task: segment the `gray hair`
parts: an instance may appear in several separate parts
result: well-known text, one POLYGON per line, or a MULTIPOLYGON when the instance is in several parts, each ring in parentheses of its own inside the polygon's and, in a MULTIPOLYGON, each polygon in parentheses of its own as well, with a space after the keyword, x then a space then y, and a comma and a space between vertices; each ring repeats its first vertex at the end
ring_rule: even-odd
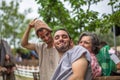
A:
POLYGON ((92 51, 95 53, 93 54, 98 54, 99 50, 99 40, 98 36, 94 33, 87 32, 83 32, 80 36, 78 42, 79 43, 83 36, 90 36, 91 37, 92 45, 92 51))

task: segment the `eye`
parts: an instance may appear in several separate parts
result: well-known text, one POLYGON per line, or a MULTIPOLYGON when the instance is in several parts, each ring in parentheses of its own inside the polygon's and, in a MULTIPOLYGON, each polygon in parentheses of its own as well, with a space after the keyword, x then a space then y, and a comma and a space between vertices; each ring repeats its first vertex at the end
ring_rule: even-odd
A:
POLYGON ((46 35, 47 36, 51 33, 47 32, 46 35))
POLYGON ((82 41, 78 42, 81 43, 82 43, 82 41))
POLYGON ((55 40, 59 39, 59 38, 58 34, 56 37, 55 35, 55 40))
POLYGON ((64 39, 69 37, 67 35, 63 35, 62 38, 64 39))
POLYGON ((85 41, 84 43, 86 44, 90 44, 90 42, 85 41))
POLYGON ((90 44, 90 42, 86 41, 81 41, 78 43, 90 44))

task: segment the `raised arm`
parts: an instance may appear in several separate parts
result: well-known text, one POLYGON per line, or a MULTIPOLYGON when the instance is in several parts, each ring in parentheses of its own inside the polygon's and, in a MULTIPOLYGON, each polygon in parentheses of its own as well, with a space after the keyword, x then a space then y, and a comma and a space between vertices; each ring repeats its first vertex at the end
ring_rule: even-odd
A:
POLYGON ((26 30, 23 36, 21 41, 21 45, 26 48, 31 50, 35 50, 35 44, 34 43, 30 43, 28 42, 29 36, 31 30, 34 26, 35 20, 33 20, 33 21, 29 23, 29 25, 26 30))
POLYGON ((88 65, 88 63, 87 58, 86 60, 84 53, 79 59, 75 61, 72 65, 73 74, 70 76, 68 80, 84 80, 85 75, 88 65))

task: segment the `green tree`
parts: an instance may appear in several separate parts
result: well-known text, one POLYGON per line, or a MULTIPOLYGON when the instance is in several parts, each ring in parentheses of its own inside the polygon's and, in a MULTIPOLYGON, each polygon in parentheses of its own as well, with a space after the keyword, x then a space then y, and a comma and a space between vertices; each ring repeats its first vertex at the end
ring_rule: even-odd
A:
POLYGON ((115 24, 119 25, 120 18, 118 18, 119 16, 120 11, 119 12, 118 7, 120 10, 119 2, 119 0, 109 0, 109 1, 108 5, 112 7, 116 12, 117 13, 111 14, 103 14, 100 18, 99 16, 99 12, 91 10, 91 6, 100 2, 104 0, 36 0, 37 2, 41 7, 39 9, 39 13, 41 17, 42 17, 45 22, 47 22, 50 27, 54 30, 60 27, 63 27, 67 29, 71 34, 71 35, 75 42, 78 40, 78 37, 82 31, 88 31, 95 32, 98 28, 103 33, 107 33, 111 27, 115 24), (88 7, 87 10, 85 10, 81 7, 86 6, 88 7), (66 2, 68 4, 67 6, 71 8, 69 9, 66 7, 65 6, 66 2), (117 18, 119 20, 114 20, 117 18))
POLYGON ((19 44, 24 31, 26 27, 24 26, 27 26, 29 21, 29 20, 25 18, 25 14, 26 16, 27 14, 30 10, 26 11, 26 14, 19 13, 18 8, 19 10, 19 2, 21 1, 10 1, 9 3, 3 0, 1 0, 0 3, 1 3, 0 8, 0 23, 1 25, 0 30, 0 34, 1 38, 9 40, 10 44, 9 42, 10 45, 14 45, 14 47, 20 46, 17 44, 19 44))
MULTIPOLYGON (((97 31, 95 32, 98 36, 101 41, 106 41, 109 45, 113 47, 114 45, 113 33, 110 28, 109 31, 107 33, 103 33, 98 29, 99 30, 95 30, 97 31)), ((116 39, 116 46, 120 46, 120 36, 117 36, 116 39)))

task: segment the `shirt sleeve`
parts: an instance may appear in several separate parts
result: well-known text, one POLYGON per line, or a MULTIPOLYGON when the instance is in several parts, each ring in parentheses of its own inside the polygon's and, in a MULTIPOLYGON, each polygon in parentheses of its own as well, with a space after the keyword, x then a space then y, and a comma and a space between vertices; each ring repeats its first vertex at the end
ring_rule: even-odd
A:
POLYGON ((75 46, 72 50, 71 53, 72 51, 71 56, 72 54, 71 59, 71 63, 75 62, 77 60, 84 54, 85 54, 85 56, 89 63, 91 61, 90 57, 90 53, 84 48, 83 47, 78 45, 79 46, 75 46))

